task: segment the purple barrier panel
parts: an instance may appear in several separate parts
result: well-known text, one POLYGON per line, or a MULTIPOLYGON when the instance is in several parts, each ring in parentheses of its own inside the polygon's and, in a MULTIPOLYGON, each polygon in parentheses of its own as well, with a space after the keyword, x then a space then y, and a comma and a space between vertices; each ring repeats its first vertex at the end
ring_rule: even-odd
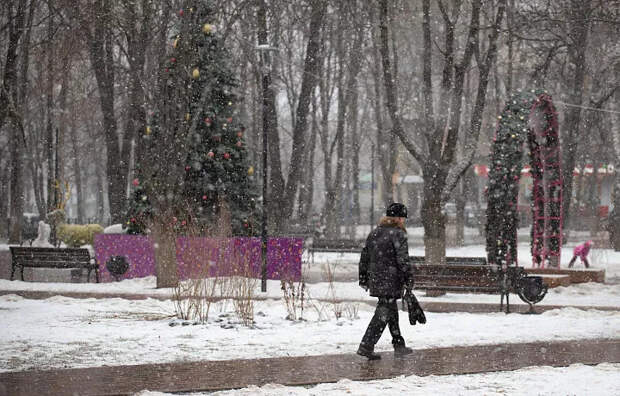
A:
POLYGON ((260 261, 260 240, 256 238, 217 238, 195 237, 178 237, 176 253, 177 257, 179 279, 198 278, 209 276, 230 276, 236 274, 256 276, 256 263, 260 261))
MULTIPOLYGON (((260 277, 261 271, 261 238, 215 238, 193 237, 179 237, 177 241, 177 258, 179 279, 184 279, 208 276, 228 276, 236 274, 260 277)), ((301 280, 301 253, 303 249, 303 238, 272 238, 268 240, 267 255, 267 279, 279 279, 283 277, 294 280, 301 280)))
POLYGON ((110 282, 115 279, 106 268, 106 263, 111 256, 125 256, 129 264, 129 269, 118 278, 122 279, 126 279, 150 276, 155 274, 155 256, 154 247, 149 238, 145 236, 118 234, 96 234, 94 241, 95 257, 100 269, 100 278, 101 282, 110 282))
POLYGON ((268 279, 288 279, 293 281, 297 281, 301 280, 301 259, 303 248, 303 238, 269 238, 267 246, 267 275, 268 279))

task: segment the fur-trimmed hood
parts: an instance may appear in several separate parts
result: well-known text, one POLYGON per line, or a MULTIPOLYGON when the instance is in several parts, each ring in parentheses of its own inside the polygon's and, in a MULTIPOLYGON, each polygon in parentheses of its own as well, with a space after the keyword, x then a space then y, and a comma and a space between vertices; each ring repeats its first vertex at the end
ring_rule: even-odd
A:
POLYGON ((405 226, 401 226, 401 225, 399 221, 399 217, 393 217, 385 216, 381 218, 379 222, 379 226, 388 227, 399 228, 406 232, 405 226))

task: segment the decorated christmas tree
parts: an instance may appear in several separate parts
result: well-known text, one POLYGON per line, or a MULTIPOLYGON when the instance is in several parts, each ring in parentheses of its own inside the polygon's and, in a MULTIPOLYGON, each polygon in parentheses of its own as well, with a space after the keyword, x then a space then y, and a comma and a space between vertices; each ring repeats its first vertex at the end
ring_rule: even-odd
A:
POLYGON ((549 260, 550 264, 558 265, 561 251, 562 223, 561 215, 562 201, 562 182, 557 117, 551 98, 545 90, 537 90, 518 92, 512 95, 498 119, 496 134, 493 140, 489 169, 489 181, 487 195, 487 216, 486 233, 488 262, 502 266, 517 264, 517 230, 519 226, 518 205, 519 182, 521 175, 524 143, 527 139, 529 150, 529 159, 533 185, 531 197, 532 215, 531 244, 533 261, 538 264, 545 260, 549 260))
POLYGON ((141 140, 141 146, 137 152, 136 178, 127 216, 127 225, 129 233, 145 233, 150 221, 166 213, 174 227, 182 233, 184 226, 197 225, 202 229, 220 227, 224 218, 233 235, 251 235, 256 233, 256 189, 253 167, 247 162, 247 151, 244 139, 245 130, 240 121, 237 106, 239 100, 234 92, 238 84, 229 63, 230 57, 212 25, 212 11, 205 1, 193 1, 179 11, 176 33, 171 42, 172 50, 161 75, 162 81, 157 96, 157 110, 152 113, 141 140))

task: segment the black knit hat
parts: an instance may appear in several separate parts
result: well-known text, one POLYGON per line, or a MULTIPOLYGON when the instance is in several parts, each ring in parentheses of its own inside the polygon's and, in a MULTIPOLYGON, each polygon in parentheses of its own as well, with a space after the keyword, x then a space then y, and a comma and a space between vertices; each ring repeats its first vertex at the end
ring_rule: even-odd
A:
POLYGON ((388 206, 388 207, 386 211, 386 216, 391 217, 402 217, 407 218, 407 210, 406 206, 401 203, 393 203, 388 206))

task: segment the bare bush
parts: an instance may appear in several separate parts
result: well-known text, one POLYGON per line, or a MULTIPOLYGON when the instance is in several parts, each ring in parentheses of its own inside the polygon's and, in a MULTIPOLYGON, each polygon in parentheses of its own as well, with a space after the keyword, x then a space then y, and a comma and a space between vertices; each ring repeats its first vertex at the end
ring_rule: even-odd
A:
POLYGON ((208 320, 210 308, 214 300, 216 290, 219 282, 219 278, 215 277, 211 278, 189 279, 179 283, 173 290, 173 301, 176 315, 179 319, 197 321, 205 324, 208 320))
POLYGON ((347 319, 352 320, 358 319, 359 317, 358 313, 359 311, 359 304, 357 303, 349 303, 345 305, 344 310, 344 315, 347 319))
POLYGON ((341 318, 343 314, 344 306, 341 302, 336 295, 334 282, 335 274, 334 270, 335 265, 331 264, 328 261, 324 267, 323 266, 326 279, 328 283, 328 295, 326 296, 328 301, 331 306, 332 311, 334 315, 337 320, 341 318))
POLYGON ((232 271, 233 275, 230 279, 229 289, 232 295, 235 313, 244 325, 249 326, 253 325, 254 321, 254 303, 257 280, 252 272, 250 254, 249 252, 241 252, 233 248, 228 254, 229 264, 232 271))
POLYGON ((286 309, 287 309, 287 315, 286 319, 294 321, 303 319, 304 304, 306 295, 305 282, 303 278, 297 283, 290 279, 281 279, 281 288, 286 309), (299 308, 299 317, 298 314, 298 306, 299 308))

